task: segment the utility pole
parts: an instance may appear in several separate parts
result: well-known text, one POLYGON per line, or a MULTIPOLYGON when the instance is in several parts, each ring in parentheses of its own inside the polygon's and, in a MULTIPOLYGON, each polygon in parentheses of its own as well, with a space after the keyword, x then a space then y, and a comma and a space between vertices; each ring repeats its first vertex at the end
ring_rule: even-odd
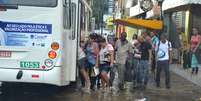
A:
POLYGON ((103 24, 104 24, 103 18, 104 14, 104 10, 105 0, 102 1, 104 2, 100 3, 102 5, 100 6, 101 10, 100 8, 101 14, 101 18, 100 16, 101 20, 101 25, 100 23, 101 27, 100 25, 101 31, 101 35, 103 35, 103 26, 104 28, 103 24))

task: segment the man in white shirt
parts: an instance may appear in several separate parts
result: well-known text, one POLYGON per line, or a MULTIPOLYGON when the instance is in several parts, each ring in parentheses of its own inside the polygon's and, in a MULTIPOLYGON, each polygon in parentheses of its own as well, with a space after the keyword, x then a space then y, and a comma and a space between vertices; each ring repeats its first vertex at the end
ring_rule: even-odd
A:
POLYGON ((160 40, 157 45, 156 47, 157 61, 157 70, 156 79, 156 83, 157 87, 160 87, 160 78, 161 70, 164 69, 165 73, 166 88, 169 89, 170 89, 170 77, 169 64, 173 63, 172 62, 172 47, 171 43, 167 40, 167 36, 164 34, 162 34, 160 38, 160 40))
POLYGON ((125 32, 121 33, 121 35, 119 41, 118 39, 115 46, 116 54, 116 62, 118 67, 118 71, 119 87, 122 91, 124 88, 125 78, 124 80, 125 76, 126 69, 125 64, 126 66, 126 60, 130 58, 130 53, 132 49, 132 44, 125 38, 127 38, 127 34, 128 33, 125 32))

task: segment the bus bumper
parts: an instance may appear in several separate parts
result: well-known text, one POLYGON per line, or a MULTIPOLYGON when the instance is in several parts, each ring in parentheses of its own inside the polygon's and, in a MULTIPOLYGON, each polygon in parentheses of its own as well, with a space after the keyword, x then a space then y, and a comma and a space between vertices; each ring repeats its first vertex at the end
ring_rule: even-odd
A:
POLYGON ((2 82, 15 82, 19 83, 17 82, 26 83, 36 83, 47 84, 59 86, 64 86, 69 84, 69 82, 66 82, 62 81, 61 72, 61 67, 55 67, 51 70, 47 71, 40 70, 42 71, 36 70, 22 70, 22 76, 19 80, 19 78, 17 78, 17 74, 18 75, 20 70, 18 69, 4 69, 0 68, 0 75, 1 73, 0 80, 2 82))

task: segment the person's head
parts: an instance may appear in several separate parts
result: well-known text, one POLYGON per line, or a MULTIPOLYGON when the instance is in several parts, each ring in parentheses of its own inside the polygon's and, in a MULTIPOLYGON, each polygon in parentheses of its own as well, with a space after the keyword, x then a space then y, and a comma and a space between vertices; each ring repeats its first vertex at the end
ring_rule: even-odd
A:
POLYGON ((95 39, 95 41, 99 43, 100 39, 101 41, 102 36, 100 34, 96 34, 95 39))
POLYGON ((134 34, 132 38, 134 40, 136 40, 138 36, 135 34, 134 34))
POLYGON ((165 34, 161 34, 160 39, 163 43, 165 43, 167 39, 167 35, 165 34))
POLYGON ((103 37, 101 37, 99 41, 99 44, 103 47, 105 47, 107 43, 106 44, 106 39, 103 37))
POLYGON ((94 42, 96 41, 96 37, 95 34, 90 34, 89 37, 88 41, 89 43, 94 42))
POLYGON ((144 38, 148 36, 148 33, 147 32, 143 32, 142 34, 142 38, 143 36, 144 38))
POLYGON ((139 36, 138 39, 139 42, 142 43, 145 41, 145 40, 143 36, 139 36))
POLYGON ((80 46, 83 47, 84 47, 85 42, 85 38, 84 35, 81 35, 80 42, 80 46))
POLYGON ((182 28, 177 28, 177 33, 180 34, 181 34, 182 30, 182 28))
POLYGON ((193 27, 195 28, 192 29, 193 35, 195 35, 199 34, 198 28, 193 27))
POLYGON ((120 37, 121 41, 125 41, 127 37, 127 33, 126 32, 122 32, 120 37))
POLYGON ((151 37, 153 37, 158 33, 155 31, 151 31, 150 34, 151 37))

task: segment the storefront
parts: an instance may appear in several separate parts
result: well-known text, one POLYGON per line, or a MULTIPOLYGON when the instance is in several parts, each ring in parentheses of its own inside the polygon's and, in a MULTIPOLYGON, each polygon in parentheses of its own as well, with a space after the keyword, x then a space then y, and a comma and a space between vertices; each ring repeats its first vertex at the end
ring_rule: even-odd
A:
POLYGON ((190 40, 192 33, 192 28, 194 27, 198 28, 201 33, 201 15, 199 11, 201 8, 201 1, 199 0, 173 0, 175 1, 170 0, 166 0, 164 3, 163 7, 164 13, 165 28, 167 28, 166 32, 169 34, 169 39, 172 43, 172 45, 174 49, 174 59, 179 60, 180 55, 178 51, 179 48, 188 49, 190 45, 190 40))
MULTIPOLYGON (((169 35, 169 39, 172 43, 172 45, 175 50, 174 58, 176 59, 181 55, 177 52, 178 50, 177 49, 182 47, 185 49, 189 48, 189 43, 191 36, 191 31, 193 27, 195 27, 199 29, 199 30, 201 34, 201 15, 200 11, 201 7, 201 0, 164 0, 162 7, 163 11, 163 19, 164 23, 163 32, 167 33, 169 35)), ((143 14, 144 14, 146 19, 155 19, 159 17, 159 14, 158 14, 160 7, 157 6, 157 2, 154 2, 157 0, 152 0, 154 3, 154 5, 153 9, 147 12, 142 11, 139 5, 136 6, 131 8, 130 11, 130 17, 137 17, 143 14)))

